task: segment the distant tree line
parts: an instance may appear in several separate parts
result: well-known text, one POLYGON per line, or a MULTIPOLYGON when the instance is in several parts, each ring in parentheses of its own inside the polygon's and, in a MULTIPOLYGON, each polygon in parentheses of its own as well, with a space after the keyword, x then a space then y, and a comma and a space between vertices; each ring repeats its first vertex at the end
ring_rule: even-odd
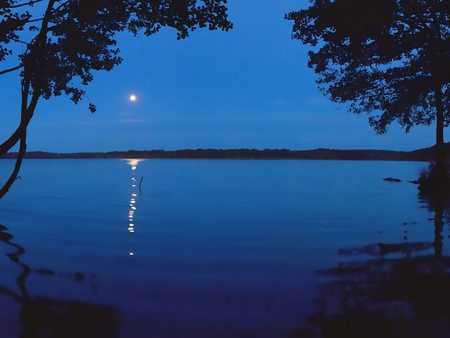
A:
MULTIPOLYGON (((427 148, 409 152, 378 150, 345 150, 325 149, 303 150, 275 149, 265 149, 263 150, 242 148, 244 149, 187 149, 171 151, 159 150, 153 150, 141 151, 137 150, 108 152, 100 153, 58 153, 36 152, 28 152, 25 158, 38 159, 98 159, 102 158, 111 159, 252 159, 256 160, 271 159, 293 159, 336 160, 380 160, 403 161, 428 161, 434 159, 434 153, 432 148, 427 148)), ((16 158, 17 153, 10 153, 0 158, 16 158)))

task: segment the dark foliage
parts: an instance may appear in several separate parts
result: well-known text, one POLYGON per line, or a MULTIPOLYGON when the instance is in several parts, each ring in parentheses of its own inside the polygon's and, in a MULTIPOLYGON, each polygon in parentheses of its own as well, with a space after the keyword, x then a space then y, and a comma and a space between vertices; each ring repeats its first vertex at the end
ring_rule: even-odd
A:
POLYGON ((16 0, 8 0, 0 6, 0 43, 0 60, 4 60, 5 56, 13 54, 16 49, 13 43, 19 43, 20 33, 25 29, 34 33, 33 37, 26 42, 26 51, 18 54, 19 66, 23 68, 22 77, 30 80, 32 91, 38 91, 45 99, 63 94, 69 95, 74 102, 78 103, 85 93, 84 86, 89 84, 93 79, 93 71, 110 70, 122 62, 115 37, 118 32, 128 31, 135 35, 141 32, 148 36, 158 32, 162 27, 173 27, 177 32, 177 38, 182 39, 188 37, 190 32, 198 28, 218 29, 227 30, 232 27, 227 17, 226 0, 99 0, 33 1, 29 4, 16 0), (42 14, 36 7, 36 3, 47 3, 47 10, 42 14))
POLYGON ((309 53, 309 65, 319 75, 318 83, 323 92, 330 96, 333 101, 341 103, 349 103, 351 111, 357 113, 370 112, 370 123, 378 133, 384 133, 389 124, 395 121, 407 130, 416 125, 429 125, 433 120, 438 119, 438 143, 443 143, 442 129, 450 123, 449 101, 450 97, 450 4, 448 0, 311 0, 308 8, 288 14, 287 18, 294 21, 293 37, 312 47, 309 53))

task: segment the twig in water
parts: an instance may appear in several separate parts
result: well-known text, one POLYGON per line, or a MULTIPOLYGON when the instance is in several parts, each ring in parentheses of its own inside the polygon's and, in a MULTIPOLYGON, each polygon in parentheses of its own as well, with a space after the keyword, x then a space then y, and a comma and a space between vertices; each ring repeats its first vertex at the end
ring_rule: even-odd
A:
POLYGON ((142 195, 142 190, 141 189, 142 183, 144 178, 142 177, 141 177, 139 185, 139 190, 142 195))

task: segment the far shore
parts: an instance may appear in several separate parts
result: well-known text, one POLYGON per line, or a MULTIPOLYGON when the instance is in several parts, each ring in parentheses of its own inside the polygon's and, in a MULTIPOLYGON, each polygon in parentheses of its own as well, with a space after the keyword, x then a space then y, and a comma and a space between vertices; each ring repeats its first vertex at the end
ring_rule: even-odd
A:
MULTIPOLYGON (((323 148, 310 150, 268 149, 261 150, 255 149, 187 149, 171 151, 159 150, 145 150, 141 151, 137 150, 124 151, 102 152, 59 153, 35 151, 29 152, 24 157, 28 159, 212 159, 245 160, 356 160, 401 161, 429 161, 433 160, 435 152, 433 147, 410 151, 370 150, 347 150, 327 149, 323 148)), ((0 159, 14 159, 18 155, 15 153, 11 153, 0 157, 0 159)), ((450 145, 446 144, 447 153, 450 153, 450 145)))

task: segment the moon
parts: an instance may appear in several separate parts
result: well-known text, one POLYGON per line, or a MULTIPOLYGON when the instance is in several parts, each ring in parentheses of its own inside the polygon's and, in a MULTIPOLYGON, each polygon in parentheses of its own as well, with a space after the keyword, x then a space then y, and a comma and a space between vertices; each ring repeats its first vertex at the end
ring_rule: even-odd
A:
POLYGON ((131 96, 130 94, 129 100, 132 102, 136 102, 137 100, 137 96, 133 94, 131 96))

